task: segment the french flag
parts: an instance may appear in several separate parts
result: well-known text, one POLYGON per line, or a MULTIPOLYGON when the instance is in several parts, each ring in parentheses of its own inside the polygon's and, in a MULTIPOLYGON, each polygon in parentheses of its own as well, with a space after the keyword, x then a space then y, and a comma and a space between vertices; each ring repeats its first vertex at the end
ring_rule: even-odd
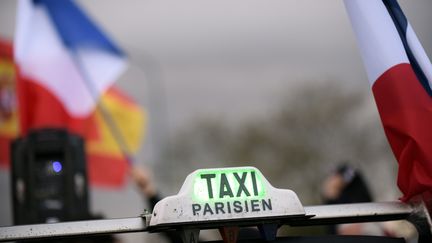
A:
POLYGON ((403 194, 402 200, 406 201, 416 196, 430 197, 432 190, 432 132, 431 128, 432 120, 432 65, 412 28, 396 0, 344 0, 358 43, 381 118, 385 132, 395 156, 399 164, 398 179, 398 185, 403 194))
POLYGON ((67 128, 72 132, 86 136, 92 131, 90 117, 96 106, 100 96, 107 90, 125 69, 127 65, 125 54, 92 22, 72 0, 21 0, 18 5, 16 34, 14 44, 14 57, 19 71, 18 94, 21 135, 27 134, 28 130, 47 127, 56 127, 67 128))

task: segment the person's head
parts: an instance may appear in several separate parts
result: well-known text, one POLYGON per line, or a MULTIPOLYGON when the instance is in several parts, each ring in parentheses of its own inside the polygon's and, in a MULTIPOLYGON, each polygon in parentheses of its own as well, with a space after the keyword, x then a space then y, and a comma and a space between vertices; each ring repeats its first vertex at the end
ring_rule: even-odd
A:
POLYGON ((335 171, 328 177, 324 183, 323 194, 324 199, 328 204, 343 203, 351 203, 370 202, 372 201, 372 197, 367 185, 365 182, 363 177, 360 172, 351 166, 346 164, 342 164, 337 167, 335 171))

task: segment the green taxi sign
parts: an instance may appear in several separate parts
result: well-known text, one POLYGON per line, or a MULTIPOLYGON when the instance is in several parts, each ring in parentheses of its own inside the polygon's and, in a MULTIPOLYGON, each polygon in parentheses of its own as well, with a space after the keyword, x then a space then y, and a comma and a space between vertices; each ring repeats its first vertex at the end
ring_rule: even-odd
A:
POLYGON ((214 221, 262 218, 274 216, 288 217, 291 216, 304 216, 305 212, 296 194, 290 190, 274 188, 266 179, 258 169, 254 167, 233 167, 229 168, 199 169, 188 175, 182 187, 177 195, 165 198, 156 204, 150 222, 150 227, 154 226, 174 224, 190 224, 202 222, 208 223, 214 221))
POLYGON ((271 200, 265 197, 265 189, 262 182, 262 176, 260 172, 254 168, 229 168, 227 169, 212 169, 202 170, 196 173, 193 185, 193 197, 192 212, 195 216, 200 213, 205 214, 214 214, 239 213, 243 211, 249 211, 272 210, 271 200))
POLYGON ((262 182, 262 176, 260 172, 253 168, 243 168, 233 169, 229 168, 227 169, 207 169, 201 170, 196 174, 193 187, 194 199, 201 202, 212 201, 219 201, 230 200, 234 198, 238 199, 261 198, 265 197, 265 189, 262 182))

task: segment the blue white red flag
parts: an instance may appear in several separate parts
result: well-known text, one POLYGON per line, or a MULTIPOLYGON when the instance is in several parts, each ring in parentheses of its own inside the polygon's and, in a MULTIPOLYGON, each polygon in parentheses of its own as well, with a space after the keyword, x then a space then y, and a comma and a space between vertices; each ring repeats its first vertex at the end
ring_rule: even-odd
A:
MULTIPOLYGON (((86 140, 87 159, 90 182, 94 185, 119 186, 124 183, 128 165, 122 153, 112 145, 113 141, 112 134, 107 132, 107 124, 99 117, 100 109, 95 109, 97 104, 103 100, 108 100, 104 106, 107 112, 116 111, 113 115, 113 123, 125 117, 130 125, 131 119, 139 120, 142 116, 138 116, 136 105, 114 105, 120 102, 125 103, 111 92, 106 92, 125 69, 127 65, 125 54, 106 36, 72 0, 20 0, 18 6, 16 35, 14 45, 14 51, 17 85, 19 128, 20 134, 25 136, 31 129, 50 128, 61 128, 82 136, 86 140)), ((139 142, 139 136, 129 144, 130 136, 126 135, 125 141, 131 146, 139 142)), ((120 127, 119 132, 126 134, 124 127, 120 127)))
POLYGON ((432 193, 432 132, 430 128, 432 121, 432 65, 412 28, 401 9, 396 0, 344 0, 358 43, 381 118, 385 132, 395 156, 399 164, 398 179, 398 185, 403 194, 403 200, 408 200, 418 195, 426 195, 432 193))
POLYGON ((94 110, 99 98, 111 85, 126 68, 126 59, 124 54, 82 11, 72 0, 21 0, 18 5, 17 26, 14 47, 15 61, 19 70, 19 77, 21 81, 18 87, 20 110, 21 130, 25 135, 28 129, 44 127, 67 127, 71 130, 82 134, 82 127, 81 120, 89 116, 94 110), (59 108, 61 114, 54 108, 54 112, 49 109, 53 106, 59 108), (51 107, 48 103, 55 103, 51 107))

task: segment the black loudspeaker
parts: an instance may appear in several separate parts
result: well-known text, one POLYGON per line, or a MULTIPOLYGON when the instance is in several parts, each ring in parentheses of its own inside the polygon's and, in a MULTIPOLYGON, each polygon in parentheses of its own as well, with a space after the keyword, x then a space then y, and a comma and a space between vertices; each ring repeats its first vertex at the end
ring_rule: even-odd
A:
POLYGON ((66 130, 52 129, 34 130, 27 136, 14 141, 11 148, 12 152, 12 184, 14 225, 24 224, 47 223, 65 221, 81 220, 89 218, 88 196, 88 182, 86 172, 86 165, 83 139, 76 135, 70 134, 66 130))

